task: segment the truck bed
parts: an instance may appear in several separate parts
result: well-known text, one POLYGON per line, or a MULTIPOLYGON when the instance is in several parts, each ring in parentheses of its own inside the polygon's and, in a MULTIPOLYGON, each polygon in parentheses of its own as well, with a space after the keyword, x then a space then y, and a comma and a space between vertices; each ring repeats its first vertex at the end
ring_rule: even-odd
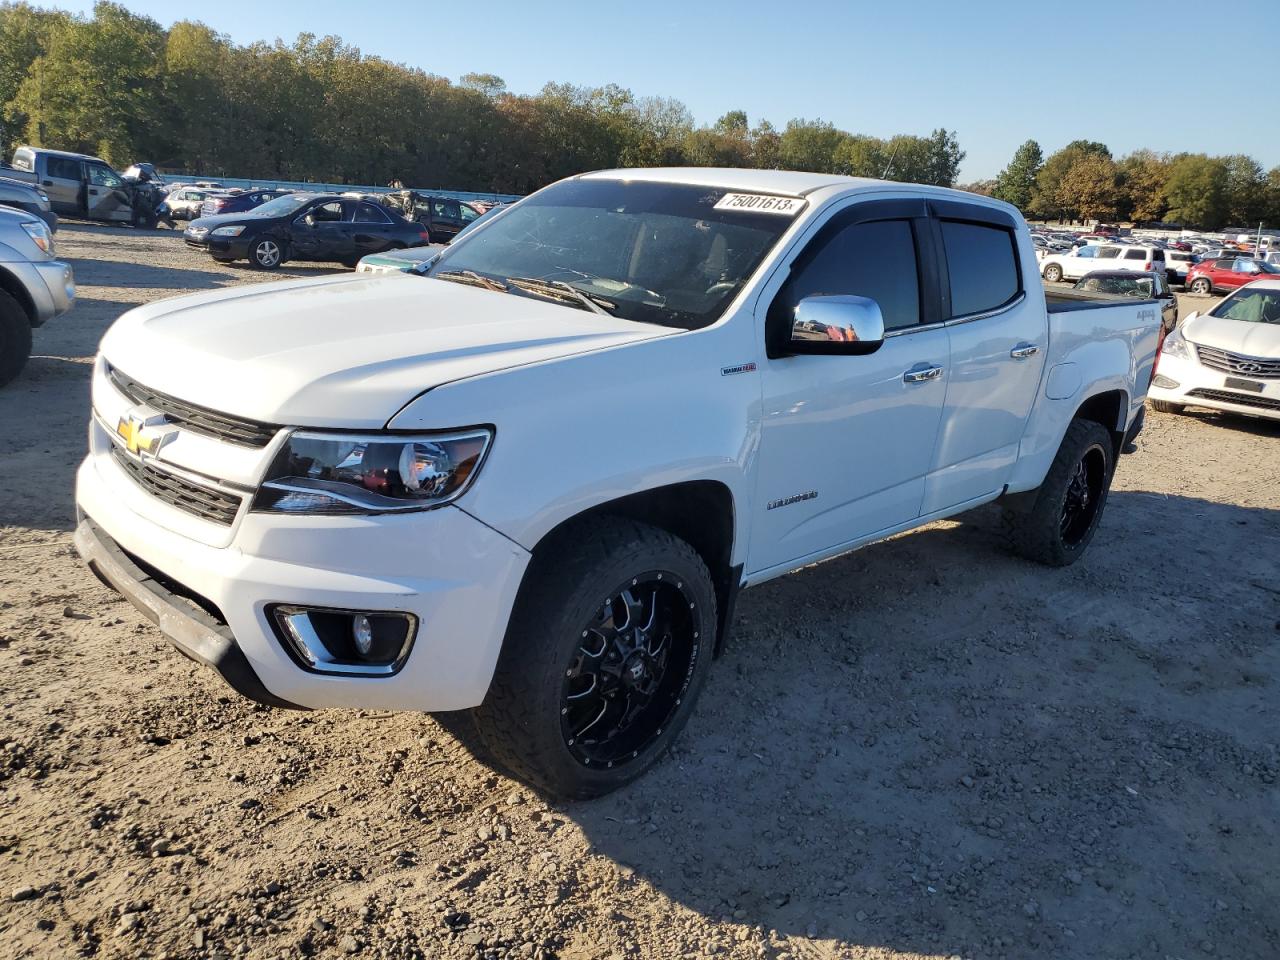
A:
POLYGON ((1154 299, 1145 299, 1116 294, 1078 291, 1070 288, 1052 288, 1045 286, 1045 293, 1047 311, 1052 314, 1094 309, 1121 304, 1131 305, 1152 304, 1159 308, 1159 302, 1154 299))

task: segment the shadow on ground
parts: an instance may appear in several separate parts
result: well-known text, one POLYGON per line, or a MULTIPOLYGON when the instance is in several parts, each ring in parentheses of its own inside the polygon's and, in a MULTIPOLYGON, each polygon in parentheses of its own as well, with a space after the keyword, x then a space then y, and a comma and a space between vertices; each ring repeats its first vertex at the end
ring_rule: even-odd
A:
POLYGON ((569 809, 597 850, 632 868, 670 898, 699 912, 800 936, 930 955, 1057 956, 1202 955, 1204 943, 1226 956, 1276 956, 1280 834, 1276 824, 1275 673, 1280 611, 1274 564, 1280 512, 1134 492, 1114 492, 1089 557, 1066 571, 1033 566, 1003 551, 993 507, 805 570, 744 594, 732 640, 676 753, 630 790, 569 809), (1204 530, 1243 525, 1271 549, 1250 557, 1228 556, 1208 538, 1198 552, 1174 550, 1162 573, 1169 587, 1152 591, 1128 588, 1116 540, 1147 537, 1156 550, 1164 527, 1182 524, 1204 530), (1200 596, 1237 592, 1241 624, 1208 623, 1197 616, 1200 596), (1193 585, 1200 564, 1232 571, 1228 583, 1193 585))

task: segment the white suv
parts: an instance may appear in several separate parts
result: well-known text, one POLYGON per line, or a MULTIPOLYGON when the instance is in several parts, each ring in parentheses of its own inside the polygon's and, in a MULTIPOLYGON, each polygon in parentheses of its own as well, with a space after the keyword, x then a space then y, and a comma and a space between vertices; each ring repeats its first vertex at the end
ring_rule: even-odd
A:
POLYGON ((1128 270, 1143 272, 1165 270, 1165 250, 1155 246, 1126 244, 1085 245, 1070 253, 1046 256, 1040 262, 1042 278, 1049 282, 1058 282, 1064 279, 1075 280, 1097 269, 1128 270))

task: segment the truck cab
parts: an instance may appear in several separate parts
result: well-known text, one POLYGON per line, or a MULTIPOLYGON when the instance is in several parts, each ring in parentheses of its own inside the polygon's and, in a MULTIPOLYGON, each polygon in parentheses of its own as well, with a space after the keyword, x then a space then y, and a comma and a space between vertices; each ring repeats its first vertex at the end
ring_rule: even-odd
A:
POLYGON ((59 215, 100 221, 132 223, 136 221, 134 195, 135 187, 101 159, 87 155, 27 146, 21 146, 15 151, 11 166, 3 174, 31 182, 47 193, 53 211, 59 215))

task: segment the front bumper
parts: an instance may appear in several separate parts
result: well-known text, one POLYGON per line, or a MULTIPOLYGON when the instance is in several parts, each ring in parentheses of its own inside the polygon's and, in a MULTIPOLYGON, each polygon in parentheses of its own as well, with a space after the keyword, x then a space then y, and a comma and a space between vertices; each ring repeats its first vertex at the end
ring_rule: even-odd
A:
POLYGON ((1203 407, 1270 419, 1280 420, 1280 380, 1251 380, 1245 375, 1232 375, 1203 365, 1196 359, 1186 359, 1161 353, 1155 377, 1148 391, 1149 399, 1176 404, 1203 407), (1261 391, 1247 390, 1229 381, 1245 381, 1263 385, 1261 391), (1177 384, 1161 386, 1157 381, 1177 384))
POLYGON ((4 269, 15 275, 30 295, 34 309, 32 325, 38 327, 70 310, 74 304, 76 291, 73 268, 68 264, 59 260, 29 261, 4 262, 4 269))
MULTIPOLYGON (((181 651, 227 674, 222 664, 243 660, 269 700, 310 708, 345 707, 398 710, 445 711, 477 706, 486 695, 529 552, 454 506, 395 516, 324 517, 275 515, 242 510, 229 531, 230 543, 221 547, 179 532, 194 523, 211 527, 211 535, 227 537, 228 528, 184 514, 139 488, 116 464, 102 444, 91 440, 91 451, 77 474, 77 509, 84 518, 76 542, 87 561, 160 627, 181 651), (404 666, 392 676, 369 677, 322 675, 302 669, 288 654, 268 619, 267 608, 276 604, 374 611, 401 611, 417 616, 419 631, 404 666), (190 615, 189 606, 157 602, 150 583, 163 584, 169 596, 198 598, 196 609, 209 614, 211 623, 190 615)), ((259 697, 227 678, 242 694, 259 697)))

